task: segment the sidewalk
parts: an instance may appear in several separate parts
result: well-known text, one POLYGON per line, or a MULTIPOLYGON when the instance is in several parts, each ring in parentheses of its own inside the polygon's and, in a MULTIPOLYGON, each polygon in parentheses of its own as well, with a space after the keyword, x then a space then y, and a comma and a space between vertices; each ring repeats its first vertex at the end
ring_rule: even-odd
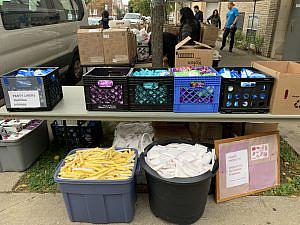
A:
POLYGON ((221 43, 219 42, 217 42, 216 50, 218 50, 220 55, 222 56, 219 66, 225 67, 250 67, 252 61, 257 61, 272 60, 270 59, 262 56, 256 55, 255 55, 252 53, 247 51, 243 51, 235 48, 233 49, 233 53, 230 53, 227 46, 221 51, 220 52, 221 43))
MULTIPOLYGON (((200 220, 195 223, 201 225, 263 225, 267 224, 278 225, 298 225, 300 220, 300 198, 270 197, 265 197, 259 196, 257 197, 248 197, 235 200, 225 203, 217 205, 212 198, 209 198, 204 215, 200 220)), ((0 193, 0 224, 3 225, 80 225, 87 225, 84 223, 73 223, 69 221, 64 205, 61 194, 48 194, 16 193, 11 194, 5 193, 0 193)), ((135 218, 131 224, 154 225, 159 225, 168 224, 153 215, 150 210, 146 194, 140 194, 138 198, 135 218)))

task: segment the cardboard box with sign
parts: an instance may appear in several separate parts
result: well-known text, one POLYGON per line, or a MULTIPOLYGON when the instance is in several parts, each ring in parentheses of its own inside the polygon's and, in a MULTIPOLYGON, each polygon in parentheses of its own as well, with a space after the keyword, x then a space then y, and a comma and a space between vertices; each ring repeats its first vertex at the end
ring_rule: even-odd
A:
POLYGON ((300 64, 294 62, 284 61, 261 61, 257 62, 252 62, 253 67, 267 74, 272 76, 276 79, 274 84, 271 101, 271 114, 292 114, 296 115, 300 114, 300 87, 299 89, 300 81, 300 64))
POLYGON ((109 29, 105 30, 101 29, 78 29, 78 42, 80 58, 82 65, 110 65, 117 64, 115 65, 126 64, 132 64, 136 58, 137 50, 135 35, 127 29, 126 28, 122 29, 109 29))
POLYGON ((176 45, 175 63, 175 67, 194 66, 212 66, 213 58, 213 51, 211 47, 207 45, 198 42, 194 42, 194 45, 190 45, 191 37, 188 37, 176 45))
POLYGON ((102 33, 103 29, 101 28, 92 28, 86 27, 88 28, 82 28, 78 30, 77 35, 79 51, 81 64, 83 65, 87 65, 104 64, 104 57, 103 38, 102 33))

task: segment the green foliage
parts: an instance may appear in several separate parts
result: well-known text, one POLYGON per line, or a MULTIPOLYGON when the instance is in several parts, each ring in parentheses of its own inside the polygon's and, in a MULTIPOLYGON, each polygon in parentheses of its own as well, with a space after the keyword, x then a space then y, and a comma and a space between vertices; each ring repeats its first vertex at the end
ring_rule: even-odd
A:
POLYGON ((254 37, 251 35, 245 35, 242 30, 238 30, 235 35, 235 46, 240 49, 247 50, 248 50, 251 44, 254 44, 256 53, 259 54, 263 53, 262 52, 262 48, 264 43, 264 38, 261 36, 257 35, 254 37))
POLYGON ((280 159, 281 157, 281 183, 282 184, 277 187, 263 193, 263 195, 279 196, 283 196, 300 195, 300 157, 294 150, 286 141, 282 139, 281 142, 280 159))
POLYGON ((170 14, 170 13, 175 11, 175 2, 171 2, 168 0, 166 0, 165 3, 166 13, 169 14, 170 14))
POLYGON ((49 192, 57 192, 57 186, 54 181, 53 177, 56 167, 61 159, 63 159, 69 151, 67 148, 55 145, 51 145, 49 149, 41 155, 37 162, 32 165, 26 172, 19 182, 16 188, 16 191, 22 191, 22 189, 26 189, 32 192, 46 193, 49 192))
POLYGON ((136 13, 140 13, 144 16, 150 16, 151 14, 151 0, 130 0, 129 3, 129 5, 132 10, 132 12, 136 13))

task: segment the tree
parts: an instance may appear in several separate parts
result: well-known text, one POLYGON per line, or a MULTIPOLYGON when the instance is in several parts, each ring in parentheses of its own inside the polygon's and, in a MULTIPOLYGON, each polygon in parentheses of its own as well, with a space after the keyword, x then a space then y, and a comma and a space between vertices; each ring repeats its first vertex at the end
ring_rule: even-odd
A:
POLYGON ((136 13, 140 13, 145 16, 150 16, 151 14, 151 1, 149 0, 130 0, 129 3, 129 7, 131 10, 129 11, 136 13))
POLYGON ((164 14, 164 0, 152 0, 152 18, 151 16, 152 22, 152 32, 151 36, 152 50, 152 63, 153 67, 162 67, 163 65, 163 34, 164 14))

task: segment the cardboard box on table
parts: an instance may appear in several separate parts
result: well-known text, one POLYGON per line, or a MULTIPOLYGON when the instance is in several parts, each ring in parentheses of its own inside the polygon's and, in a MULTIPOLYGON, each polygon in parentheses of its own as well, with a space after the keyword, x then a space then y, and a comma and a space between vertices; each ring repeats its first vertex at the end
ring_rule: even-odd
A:
POLYGON ((213 60, 213 51, 211 47, 207 45, 198 42, 194 42, 194 45, 188 45, 192 37, 188 37, 176 45, 175 54, 175 67, 194 66, 212 66, 213 60))
POLYGON ((90 27, 83 27, 78 30, 77 35, 79 51, 81 64, 84 65, 91 65, 104 64, 105 60, 104 59, 104 52, 103 43, 102 28, 90 27))
POLYGON ((136 43, 135 35, 127 29, 108 29, 104 30, 99 28, 97 29, 87 29, 79 29, 77 33, 80 58, 82 65, 108 65, 131 64, 135 59, 137 50, 136 43))
POLYGON ((201 43, 208 45, 212 47, 214 47, 216 46, 216 42, 218 37, 218 29, 215 25, 211 24, 202 24, 201 29, 202 30, 201 33, 202 33, 201 37, 201 43))
POLYGON ((129 64, 131 63, 133 58, 132 54, 132 50, 133 46, 132 36, 129 31, 129 29, 106 29, 108 30, 103 30, 103 40, 105 59, 105 64, 111 65, 114 64, 129 64))
POLYGON ((274 77, 275 81, 272 93, 271 103, 270 113, 275 114, 290 115, 288 114, 299 115, 300 113, 300 64, 295 62, 285 61, 260 61, 256 62, 253 62, 252 65, 255 68, 265 73, 274 77))

